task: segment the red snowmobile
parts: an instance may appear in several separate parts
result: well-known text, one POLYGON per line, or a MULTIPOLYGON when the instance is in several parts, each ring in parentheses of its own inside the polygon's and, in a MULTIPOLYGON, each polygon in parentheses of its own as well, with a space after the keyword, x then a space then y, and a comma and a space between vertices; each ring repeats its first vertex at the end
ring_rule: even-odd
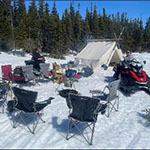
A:
MULTIPOLYGON (((115 78, 120 78, 120 89, 126 93, 135 93, 137 90, 142 89, 149 93, 150 95, 150 79, 146 72, 143 70, 143 66, 141 62, 140 62, 135 59, 133 59, 130 63, 129 61, 126 65, 123 61, 122 65, 118 65, 113 68, 114 72, 115 70, 114 77, 115 78)), ((143 61, 144 65, 146 62, 147 61, 143 61)))

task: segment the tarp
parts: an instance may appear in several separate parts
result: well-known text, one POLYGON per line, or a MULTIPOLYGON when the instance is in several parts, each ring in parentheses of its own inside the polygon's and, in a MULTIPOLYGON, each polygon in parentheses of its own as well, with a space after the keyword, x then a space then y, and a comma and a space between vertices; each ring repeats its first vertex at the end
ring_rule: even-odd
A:
POLYGON ((76 56, 76 59, 80 61, 80 64, 85 65, 92 66, 93 68, 94 69, 98 67, 99 68, 104 64, 108 66, 109 66, 110 62, 114 62, 116 63, 120 62, 123 58, 122 52, 120 48, 119 50, 115 41, 107 41, 109 42, 103 41, 90 41, 92 42, 88 42, 88 43, 84 49, 76 56))

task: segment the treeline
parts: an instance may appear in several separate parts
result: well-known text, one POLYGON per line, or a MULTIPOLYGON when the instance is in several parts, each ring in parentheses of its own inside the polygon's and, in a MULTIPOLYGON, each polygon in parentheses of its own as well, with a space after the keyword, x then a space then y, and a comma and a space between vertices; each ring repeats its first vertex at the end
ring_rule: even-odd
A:
POLYGON ((85 43, 86 39, 91 38, 118 38, 123 28, 124 28, 121 38, 123 39, 118 43, 123 50, 130 49, 133 51, 146 51, 150 52, 150 16, 147 20, 146 25, 144 28, 142 20, 138 18, 134 19, 128 19, 127 13, 123 13, 111 14, 112 15, 107 14, 105 9, 103 7, 102 14, 97 12, 101 10, 97 10, 96 6, 91 6, 90 10, 86 8, 86 16, 87 17, 83 18, 80 13, 80 3, 77 9, 74 8, 73 2, 70 3, 70 8, 68 9, 66 8, 61 19, 59 16, 55 2, 53 4, 52 10, 49 9, 49 5, 47 1, 42 0, 38 0, 38 5, 36 5, 36 1, 32 0, 29 6, 28 11, 25 4, 25 0, 0 0, 0 50, 6 51, 12 49, 19 49, 21 48, 26 51, 31 52, 35 47, 40 46, 44 52, 48 52, 52 57, 58 57, 63 55, 67 53, 70 49, 79 50, 85 43))

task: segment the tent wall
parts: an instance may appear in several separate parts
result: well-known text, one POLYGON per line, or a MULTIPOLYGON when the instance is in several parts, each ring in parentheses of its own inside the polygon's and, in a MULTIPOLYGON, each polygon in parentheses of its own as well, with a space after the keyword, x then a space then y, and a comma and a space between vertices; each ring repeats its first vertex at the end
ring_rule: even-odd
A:
POLYGON ((84 59, 79 59, 82 65, 91 66, 93 68, 95 68, 97 65, 99 61, 100 60, 96 60, 84 59))
POLYGON ((121 49, 116 49, 113 56, 111 60, 112 63, 118 63, 123 60, 123 55, 121 49))
POLYGON ((116 42, 112 41, 114 42, 110 42, 100 41, 102 42, 98 41, 100 42, 89 42, 85 48, 76 56, 76 59, 80 60, 81 64, 84 65, 88 65, 93 67, 94 69, 98 67, 101 68, 99 67, 103 64, 110 65, 108 64, 112 61, 119 62, 122 58, 122 54, 121 50, 117 49, 117 47, 116 42))

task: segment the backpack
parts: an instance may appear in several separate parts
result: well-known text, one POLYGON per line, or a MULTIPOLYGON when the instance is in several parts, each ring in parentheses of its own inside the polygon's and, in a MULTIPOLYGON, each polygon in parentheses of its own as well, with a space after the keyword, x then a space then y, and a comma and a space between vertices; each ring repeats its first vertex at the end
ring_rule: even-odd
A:
POLYGON ((67 79, 68 78, 75 78, 75 76, 77 73, 77 71, 72 69, 68 69, 66 72, 67 79))
POLYGON ((25 78, 21 67, 16 67, 13 72, 13 75, 16 83, 25 83, 25 78))

